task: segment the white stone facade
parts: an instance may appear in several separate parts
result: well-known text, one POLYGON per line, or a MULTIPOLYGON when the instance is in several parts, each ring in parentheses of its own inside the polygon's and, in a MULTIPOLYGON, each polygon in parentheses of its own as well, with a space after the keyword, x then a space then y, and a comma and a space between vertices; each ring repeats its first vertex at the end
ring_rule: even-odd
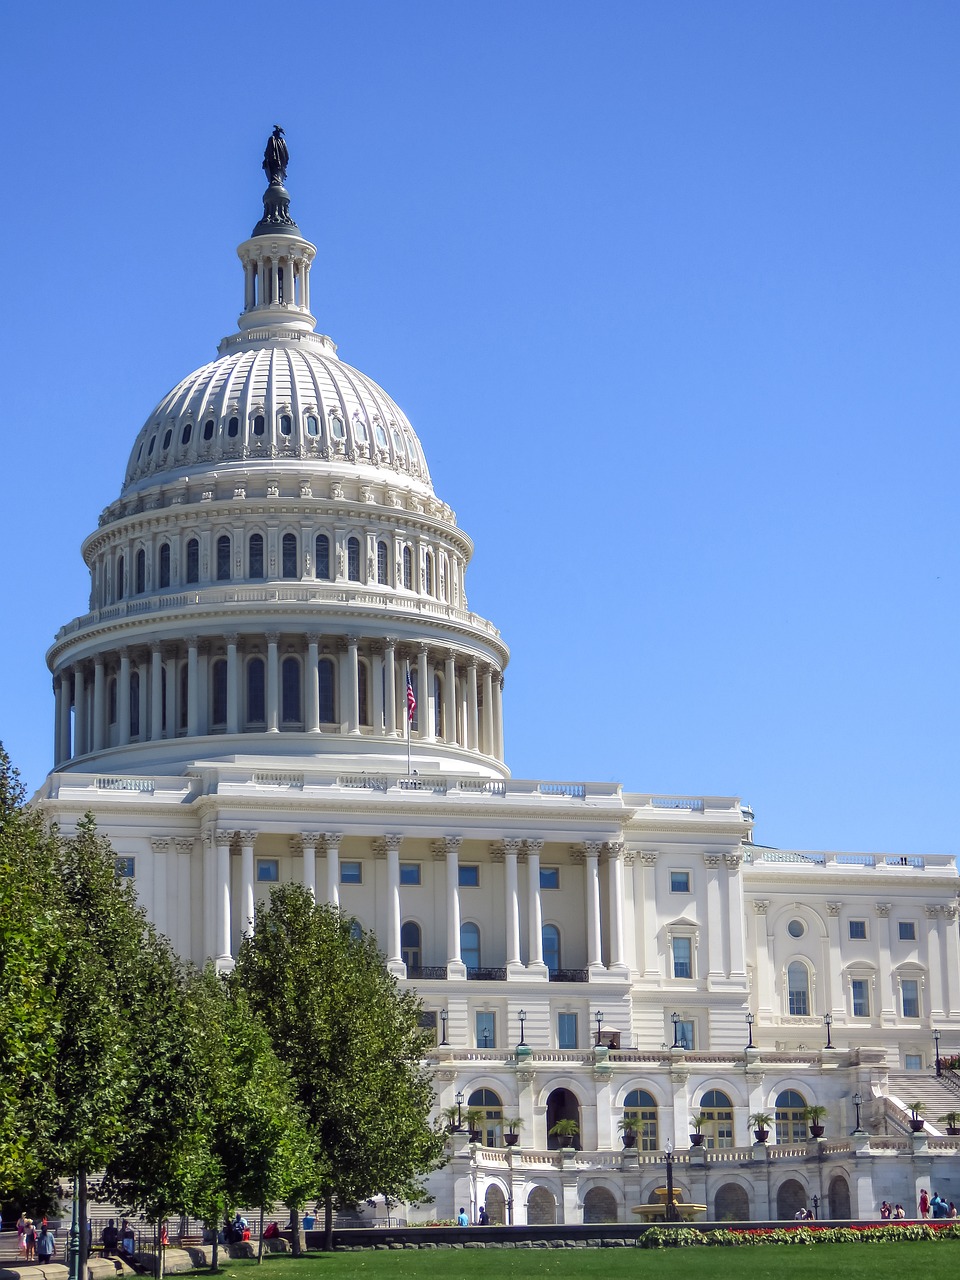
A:
POLYGON ((92 809, 154 920, 186 957, 228 967, 257 904, 276 882, 299 881, 376 932, 391 972, 416 988, 436 1025, 435 1075, 441 1108, 483 1094, 484 1146, 451 1136, 451 1163, 434 1178, 435 1214, 451 1217, 461 1202, 516 1221, 630 1216, 663 1183, 665 1143, 675 1146, 677 1186, 712 1215, 768 1218, 816 1195, 838 1213, 873 1214, 882 1197, 914 1208, 918 1186, 930 1184, 960 1203, 957 1143, 935 1121, 954 1096, 932 1077, 935 1028, 944 1054, 960 1045, 960 960, 953 858, 789 853, 752 844, 753 814, 735 798, 633 795, 612 784, 512 780, 504 760, 502 684, 508 653, 495 627, 468 608, 464 579, 473 545, 433 490, 423 450, 404 414, 373 381, 339 361, 332 341, 313 332, 308 273, 316 251, 295 229, 256 235, 242 245, 244 314, 218 356, 163 398, 135 440, 123 489, 82 548, 91 573, 90 610, 61 629, 48 655, 55 691, 54 767, 40 795, 65 830, 92 809), (911 1081, 933 1092, 926 1131, 911 1138, 902 1104, 911 1081), (802 1103, 827 1106, 826 1139, 811 1142, 798 1113, 802 1103), (547 1130, 566 1115, 580 1122, 579 1151, 563 1152, 547 1130), (618 1121, 637 1110, 645 1126, 638 1150, 622 1151, 618 1121), (769 1145, 755 1145, 749 1115, 777 1113, 769 1145), (704 1148, 688 1150, 690 1116, 707 1111, 704 1148), (501 1116, 522 1120, 518 1145, 505 1146, 501 1116), (418 705, 408 733, 408 680, 418 705), (867 1134, 854 1134, 856 1094, 867 1134))

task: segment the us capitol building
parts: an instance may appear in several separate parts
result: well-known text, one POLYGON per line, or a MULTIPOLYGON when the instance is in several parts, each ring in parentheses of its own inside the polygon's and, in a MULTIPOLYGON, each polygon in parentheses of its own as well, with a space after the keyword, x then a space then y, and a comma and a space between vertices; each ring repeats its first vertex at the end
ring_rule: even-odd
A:
POLYGON ((940 1117, 960 1107, 958 1086, 936 1059, 960 1048, 959 882, 953 857, 790 852, 754 845, 752 812, 736 796, 655 796, 604 783, 513 779, 504 758, 502 692, 509 651, 495 626, 469 608, 465 576, 474 546, 432 484, 424 450, 404 412, 371 378, 343 362, 332 339, 315 331, 310 282, 316 251, 290 216, 282 131, 268 142, 263 217, 239 248, 243 306, 238 331, 155 405, 133 442, 121 491, 81 548, 92 579, 88 611, 62 627, 47 655, 55 694, 55 765, 39 796, 66 832, 92 810, 152 919, 186 958, 228 968, 257 905, 276 884, 297 880, 377 934, 389 971, 421 997, 437 1042, 430 1056, 439 1109, 462 1113, 446 1167, 431 1178, 436 1204, 407 1212, 410 1221, 486 1207, 493 1222, 628 1221, 663 1188, 668 1149, 678 1194, 717 1220, 786 1217, 816 1200, 821 1217, 874 1216, 883 1198, 914 1212, 921 1186, 960 1202, 960 1147, 940 1117), (809 1107, 824 1107, 822 1137, 809 1136, 809 1107), (926 1104, 918 1133, 908 1108, 917 1099, 926 1104))

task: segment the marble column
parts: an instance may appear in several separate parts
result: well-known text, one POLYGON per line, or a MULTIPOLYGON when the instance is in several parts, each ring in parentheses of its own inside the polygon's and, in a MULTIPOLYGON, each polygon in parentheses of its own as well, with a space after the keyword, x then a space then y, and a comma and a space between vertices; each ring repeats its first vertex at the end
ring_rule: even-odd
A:
POLYGON ((339 907, 339 850, 342 839, 342 833, 328 833, 324 834, 324 841, 326 857, 326 878, 327 882, 326 901, 334 907, 339 907))
POLYGON ((397 729, 396 655, 397 639, 388 636, 385 641, 384 656, 384 702, 385 732, 387 736, 396 735, 397 729))
POLYGON ((95 661, 94 668, 94 700, 93 723, 93 748, 94 752, 102 751, 106 742, 106 686, 104 660, 102 656, 98 656, 95 661))
POLYGON ((54 765, 58 766, 69 758, 70 716, 69 678, 59 671, 54 677, 53 682, 55 698, 55 722, 54 765))
POLYGON ((590 841, 581 843, 575 851, 575 856, 583 861, 585 869, 585 897, 587 936, 587 958, 588 968, 603 971, 601 933, 601 918, 599 872, 599 857, 603 842, 597 841, 590 841))
POLYGON ((433 731, 434 727, 431 713, 432 691, 428 667, 428 646, 422 642, 418 647, 417 663, 418 679, 417 696, 418 708, 417 713, 418 735, 421 742, 433 741, 435 736, 433 731))
POLYGON ((518 856, 524 845, 523 839, 505 839, 491 844, 491 861, 502 860, 504 865, 505 910, 506 928, 506 965, 508 977, 526 977, 526 971, 521 961, 518 867, 518 856))
POLYGON ((188 652, 187 667, 187 735, 192 738, 198 735, 200 722, 199 711, 199 701, 198 636, 191 635, 187 637, 188 652))
POLYGON ((740 853, 726 853, 723 858, 727 874, 724 885, 724 907, 727 930, 728 955, 726 968, 727 976, 733 980, 746 982, 745 906, 744 901, 742 865, 743 859, 740 853))
POLYGON ((230 862, 232 831, 217 829, 215 836, 216 850, 214 888, 214 934, 216 951, 214 959, 215 965, 219 973, 233 968, 233 960, 231 950, 231 905, 230 862))
POLYGON ((924 907, 927 924, 926 947, 927 954, 926 958, 930 989, 929 998, 929 1011, 931 1020, 943 1019, 944 1009, 941 966, 942 960, 942 952, 940 944, 940 934, 941 908, 939 904, 931 904, 924 907))
POLYGON ((126 646, 120 649, 120 665, 118 679, 117 699, 118 709, 118 745, 128 745, 130 734, 130 661, 129 650, 126 646))
POLYGON ((158 932, 163 935, 169 935, 168 922, 169 871, 171 854, 173 849, 173 839, 168 837, 151 837, 153 876, 153 889, 151 905, 151 918, 158 932))
POLYGON ((637 921, 641 929, 641 938, 639 963, 642 971, 647 978, 654 978, 660 975, 660 966, 657 940, 656 893, 656 872, 657 850, 640 850, 639 854, 641 887, 641 900, 638 906, 637 921))
POLYGON ((161 739, 163 735, 162 694, 162 658, 160 645, 156 644, 151 649, 151 670, 150 685, 151 691, 149 713, 150 739, 154 741, 161 739))
POLYGON ((177 727, 179 722, 178 707, 177 652, 176 645, 169 644, 164 646, 164 659, 166 690, 166 716, 164 728, 164 736, 169 739, 175 738, 177 734, 177 727))
POLYGON ((347 709, 348 735, 359 735, 361 731, 359 720, 359 662, 358 653, 359 637, 350 635, 347 639, 347 670, 346 681, 348 698, 347 709))
POLYGON ((606 843, 606 849, 608 880, 609 926, 610 946, 609 967, 625 970, 623 903, 623 866, 622 859, 624 846, 622 841, 606 843))
POLYGON ((482 674, 483 703, 480 713, 480 753, 490 756, 494 755, 493 721, 493 679, 491 671, 488 667, 482 674))
POLYGON ((267 648, 266 675, 266 721, 267 733, 279 733, 279 670, 278 647, 279 635, 275 632, 266 634, 267 648))
POLYGON ((900 1004, 899 980, 894 972, 891 954, 890 903, 875 903, 877 919, 875 948, 878 964, 877 971, 880 983, 879 998, 880 1007, 878 1011, 883 1025, 891 1026, 897 1021, 900 1004))
POLYGON ((454 979, 466 979, 466 970, 461 957, 460 934, 459 865, 458 858, 462 837, 458 835, 450 835, 434 845, 435 853, 445 859, 446 867, 447 945, 447 977, 454 979))
POLYGON ((79 756, 87 753, 88 749, 87 730, 87 707, 85 673, 83 665, 79 663, 75 666, 74 683, 74 700, 75 704, 74 719, 75 754, 79 756))
POLYGON ((466 744, 469 750, 475 751, 479 749, 479 726, 477 664, 475 660, 471 660, 467 668, 467 707, 466 744))
POLYGON ((242 936, 252 935, 255 914, 254 891, 254 849, 257 832, 253 830, 240 830, 239 835, 241 851, 241 884, 239 922, 242 936))
POLYGON ((380 736, 384 731, 384 686, 383 645, 381 641, 374 640, 369 643, 370 661, 370 683, 373 687, 368 689, 368 697, 372 698, 372 717, 371 721, 374 734, 380 736))
POLYGON ((504 736, 502 698, 504 683, 504 677, 498 673, 493 680, 492 684, 493 692, 493 733, 494 749, 493 753, 498 760, 502 761, 504 757, 504 736))
MULTIPOLYGON (((846 1023, 848 1016, 842 974, 840 927, 840 919, 843 903, 839 901, 827 901, 828 951, 829 955, 828 976, 829 990, 824 992, 824 1004, 829 1006, 834 1019, 834 1025, 846 1023)), ((766 952, 764 957, 758 956, 758 976, 767 973, 770 961, 762 962, 766 957, 766 952)), ((768 1013, 772 1008, 772 998, 767 1007, 768 1013)), ((764 920, 764 935, 766 939, 766 921, 764 920)), ((761 1014, 765 1011, 761 1008, 757 1012, 761 1014)))
POLYGON ((953 903, 942 906, 942 915, 944 926, 942 962, 945 986, 943 997, 944 1016, 955 1016, 960 1010, 960 992, 957 987, 960 982, 960 938, 957 926, 957 908, 953 903))
POLYGON ((191 837, 179 837, 174 840, 176 855, 176 887, 174 897, 176 906, 175 913, 175 948, 183 958, 196 960, 192 926, 191 863, 195 840, 191 837))
POLYGON ((316 734, 320 731, 319 708, 319 647, 320 639, 319 634, 313 633, 307 636, 308 644, 307 667, 305 685, 305 724, 307 732, 316 734))
POLYGON ((399 834, 389 834, 374 841, 374 851, 377 856, 386 858, 387 868, 387 907, 386 958, 388 971, 395 976, 406 977, 406 967, 402 960, 400 940, 401 924, 400 881, 399 854, 403 837, 399 834))
POLYGON ((713 979, 722 978, 724 973, 723 958, 723 933, 727 923, 722 915, 719 871, 722 856, 718 853, 706 853, 702 856, 706 872, 706 904, 708 970, 707 977, 708 983, 713 979))
POLYGON ((235 632, 224 636, 227 648, 227 716, 226 733, 236 735, 239 731, 239 691, 238 636, 235 632))
POLYGON ((447 650, 445 656, 444 681, 444 707, 443 738, 446 743, 453 744, 457 743, 456 678, 455 653, 451 650, 447 650))
POLYGON ((542 914, 542 895, 540 879, 540 859, 544 841, 540 839, 527 839, 525 843, 528 869, 528 948, 527 975, 544 978, 549 977, 547 968, 543 961, 542 914))

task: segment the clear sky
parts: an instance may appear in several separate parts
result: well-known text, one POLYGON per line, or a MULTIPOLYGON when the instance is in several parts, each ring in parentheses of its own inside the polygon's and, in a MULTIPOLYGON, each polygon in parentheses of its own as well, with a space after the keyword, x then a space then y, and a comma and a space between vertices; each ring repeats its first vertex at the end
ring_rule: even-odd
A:
POLYGON ((628 790, 742 795, 758 812, 757 840, 790 848, 956 852, 958 556, 957 474, 960 113, 960 4, 879 0, 435 3, 102 3, 8 7, 0 78, 8 159, 3 169, 2 384, 4 607, 0 662, 0 735, 33 789, 51 764, 53 701, 43 655, 58 627, 86 609, 89 584, 78 546, 118 491, 132 441, 156 401, 233 331, 243 295, 235 248, 260 215, 263 142, 275 121, 287 130, 293 215, 319 249, 311 296, 319 327, 404 407, 425 447, 436 489, 477 544, 468 582, 471 604, 500 627, 513 652, 506 683, 507 759, 516 777, 621 781, 628 790))

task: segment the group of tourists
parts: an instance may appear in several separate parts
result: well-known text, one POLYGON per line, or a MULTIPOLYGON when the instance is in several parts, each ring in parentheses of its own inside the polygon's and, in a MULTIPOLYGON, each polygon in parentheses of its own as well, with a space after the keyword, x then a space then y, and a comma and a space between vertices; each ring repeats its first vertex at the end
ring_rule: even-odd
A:
POLYGON ((955 1219, 958 1215, 958 1210, 953 1201, 948 1202, 935 1191, 928 1195, 927 1189, 921 1189, 918 1203, 919 1215, 920 1219, 955 1219))
POLYGON ((18 1251, 25 1261, 34 1261, 48 1263, 56 1256, 56 1246, 55 1233, 49 1224, 47 1216, 43 1215, 39 1226, 30 1218, 21 1213, 17 1223, 18 1251))

